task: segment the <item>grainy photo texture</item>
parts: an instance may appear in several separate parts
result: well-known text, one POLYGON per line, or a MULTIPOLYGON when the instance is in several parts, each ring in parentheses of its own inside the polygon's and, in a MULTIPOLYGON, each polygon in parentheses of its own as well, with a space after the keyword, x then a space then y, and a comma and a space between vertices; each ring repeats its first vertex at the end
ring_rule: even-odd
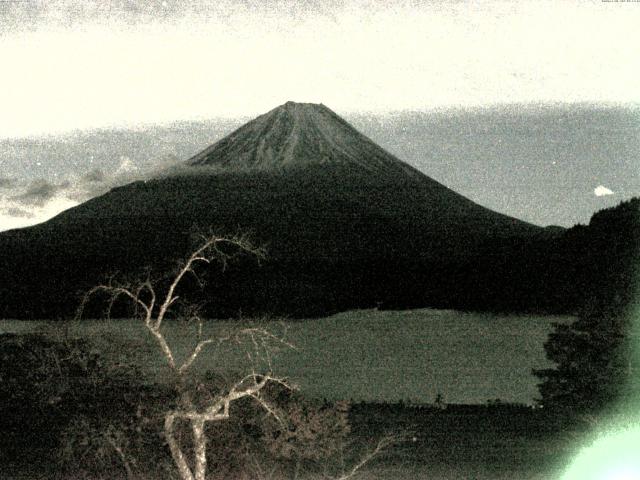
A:
POLYGON ((640 3, 628 1, 208 0, 0 0, 0 478, 10 480, 217 480, 536 480, 640 479, 639 303, 640 227, 640 3))

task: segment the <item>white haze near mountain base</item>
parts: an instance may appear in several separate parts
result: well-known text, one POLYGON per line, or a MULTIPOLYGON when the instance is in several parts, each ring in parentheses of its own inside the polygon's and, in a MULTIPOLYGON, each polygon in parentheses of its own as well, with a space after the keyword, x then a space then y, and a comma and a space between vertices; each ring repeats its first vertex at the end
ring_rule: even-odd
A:
POLYGON ((8 201, 5 199, 0 199, 0 231, 30 226, 45 221, 63 211, 75 206, 79 203, 64 196, 60 196, 52 199, 42 206, 32 206, 26 209, 19 206, 14 202, 8 201))
POLYGON ((29 226, 43 222, 70 208, 98 195, 105 193, 115 187, 129 183, 133 181, 160 175, 174 166, 176 159, 170 158, 158 161, 152 166, 139 167, 127 156, 121 156, 117 167, 112 171, 105 171, 99 168, 95 168, 83 174, 70 174, 63 182, 55 183, 45 179, 39 179, 28 182, 21 180, 11 180, 10 186, 7 180, 7 186, 3 188, 0 181, 0 231, 29 226))

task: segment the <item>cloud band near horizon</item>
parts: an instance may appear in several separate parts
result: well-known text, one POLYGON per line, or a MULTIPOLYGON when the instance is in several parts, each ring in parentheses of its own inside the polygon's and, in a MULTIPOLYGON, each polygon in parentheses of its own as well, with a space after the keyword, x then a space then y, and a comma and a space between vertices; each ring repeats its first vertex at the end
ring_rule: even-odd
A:
POLYGON ((183 2, 165 0, 153 2, 3 2, 0 50, 3 66, 0 93, 0 137, 18 137, 113 125, 132 125, 199 118, 254 116, 288 100, 324 103, 340 113, 430 109, 455 105, 470 107, 505 103, 576 102, 629 104, 640 101, 637 85, 640 7, 602 2, 393 2, 277 2, 226 1, 185 6, 183 2))

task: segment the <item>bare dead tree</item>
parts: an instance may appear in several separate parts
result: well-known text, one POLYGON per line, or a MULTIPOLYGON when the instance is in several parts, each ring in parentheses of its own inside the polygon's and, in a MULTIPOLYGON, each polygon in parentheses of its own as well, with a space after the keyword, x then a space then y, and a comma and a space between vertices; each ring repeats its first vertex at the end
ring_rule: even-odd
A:
POLYGON ((347 469, 336 476, 325 475, 325 478, 332 480, 350 480, 360 473, 363 467, 364 467, 391 447, 407 440, 407 435, 386 435, 379 440, 373 449, 363 455, 352 465, 347 469))
POLYGON ((179 297, 176 290, 187 275, 193 275, 200 284, 196 269, 197 265, 218 262, 223 269, 234 256, 241 254, 250 254, 260 259, 264 257, 264 250, 256 247, 244 236, 227 237, 214 235, 201 236, 200 243, 186 260, 182 261, 170 279, 168 286, 161 291, 149 275, 141 282, 118 283, 112 278, 106 283, 92 288, 85 297, 79 310, 80 316, 88 299, 99 292, 106 293, 109 298, 109 313, 115 301, 123 297, 133 304, 136 312, 162 353, 168 367, 177 379, 178 385, 184 386, 194 364, 205 349, 213 349, 227 342, 246 340, 253 347, 248 356, 252 364, 251 371, 227 388, 208 398, 204 405, 198 405, 186 391, 182 391, 178 407, 166 412, 164 416, 164 435, 176 467, 182 480, 205 480, 207 469, 207 440, 205 429, 206 423, 222 421, 229 418, 231 405, 244 398, 252 398, 270 414, 278 419, 278 412, 260 395, 269 384, 277 383, 291 389, 286 380, 273 374, 271 359, 271 346, 275 343, 291 347, 284 339, 262 328, 255 327, 243 328, 226 336, 202 338, 202 319, 196 310, 188 312, 190 319, 196 321, 198 326, 198 338, 191 350, 181 362, 163 332, 164 321, 179 297), (188 456, 176 436, 175 428, 178 421, 186 422, 190 425, 192 438, 192 450, 188 456))

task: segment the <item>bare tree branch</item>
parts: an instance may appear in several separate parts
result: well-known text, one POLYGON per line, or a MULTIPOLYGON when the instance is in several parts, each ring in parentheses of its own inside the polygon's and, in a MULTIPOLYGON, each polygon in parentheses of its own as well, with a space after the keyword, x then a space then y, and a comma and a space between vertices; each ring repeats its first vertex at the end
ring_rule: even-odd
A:
POLYGON ((354 477, 361 469, 384 451, 391 446, 406 440, 405 436, 391 435, 393 436, 386 436, 380 439, 374 449, 366 454, 351 468, 346 472, 337 477, 332 477, 332 480, 348 480, 354 477))
POLYGON ((286 426, 283 417, 282 419, 282 414, 278 413, 277 409, 271 405, 263 398, 259 394, 255 393, 250 395, 255 401, 259 403, 266 412, 274 418, 280 425, 280 426, 284 428, 286 426))
POLYGON ((109 443, 117 454, 121 461, 126 472, 128 480, 133 480, 135 477, 133 470, 129 461, 122 448, 118 442, 110 432, 107 432, 104 436, 105 440, 109 443))
POLYGON ((185 361, 178 369, 178 374, 183 374, 189 369, 200 353, 205 346, 209 344, 214 343, 214 339, 207 339, 199 342, 196 346, 190 355, 185 361))
POLYGON ((166 313, 169 308, 177 299, 175 295, 175 291, 185 275, 190 272, 194 273, 193 266, 199 262, 208 263, 215 259, 221 263, 224 269, 231 256, 219 249, 219 244, 227 243, 245 253, 250 253, 261 259, 264 255, 263 250, 252 245, 246 237, 240 236, 229 238, 213 235, 203 238, 203 242, 188 258, 179 269, 170 285, 162 303, 156 319, 155 328, 159 329, 166 313))
POLYGON ((107 283, 92 288, 84 297, 79 310, 80 317, 90 297, 100 292, 109 295, 108 315, 118 298, 125 297, 131 301, 147 329, 158 345, 170 369, 176 374, 180 390, 184 388, 186 375, 207 346, 214 344, 219 348, 226 340, 239 343, 246 337, 253 345, 254 361, 266 361, 268 373, 258 373, 254 370, 230 387, 227 392, 210 399, 207 406, 198 409, 187 391, 183 391, 181 397, 181 407, 165 413, 164 433, 175 464, 182 480, 205 480, 207 466, 205 424, 210 421, 219 421, 229 418, 230 407, 233 402, 248 397, 257 401, 269 414, 282 421, 275 409, 259 393, 270 383, 277 383, 290 388, 285 379, 272 376, 271 346, 279 344, 291 348, 295 347, 284 340, 284 336, 279 337, 264 329, 254 327, 242 329, 232 335, 202 339, 202 320, 196 307, 188 311, 188 320, 196 320, 198 329, 197 342, 184 361, 178 366, 174 352, 163 334, 162 327, 166 315, 179 298, 176 293, 186 274, 192 274, 200 286, 202 282, 195 270, 196 265, 218 262, 224 271, 230 260, 241 254, 249 253, 259 260, 264 258, 264 250, 256 247, 243 234, 229 238, 211 234, 200 237, 201 243, 176 269, 163 293, 158 292, 148 273, 145 280, 138 283, 118 284, 111 277, 107 283), (191 426, 193 438, 192 453, 194 466, 190 466, 174 433, 175 423, 179 420, 188 421, 191 426))

